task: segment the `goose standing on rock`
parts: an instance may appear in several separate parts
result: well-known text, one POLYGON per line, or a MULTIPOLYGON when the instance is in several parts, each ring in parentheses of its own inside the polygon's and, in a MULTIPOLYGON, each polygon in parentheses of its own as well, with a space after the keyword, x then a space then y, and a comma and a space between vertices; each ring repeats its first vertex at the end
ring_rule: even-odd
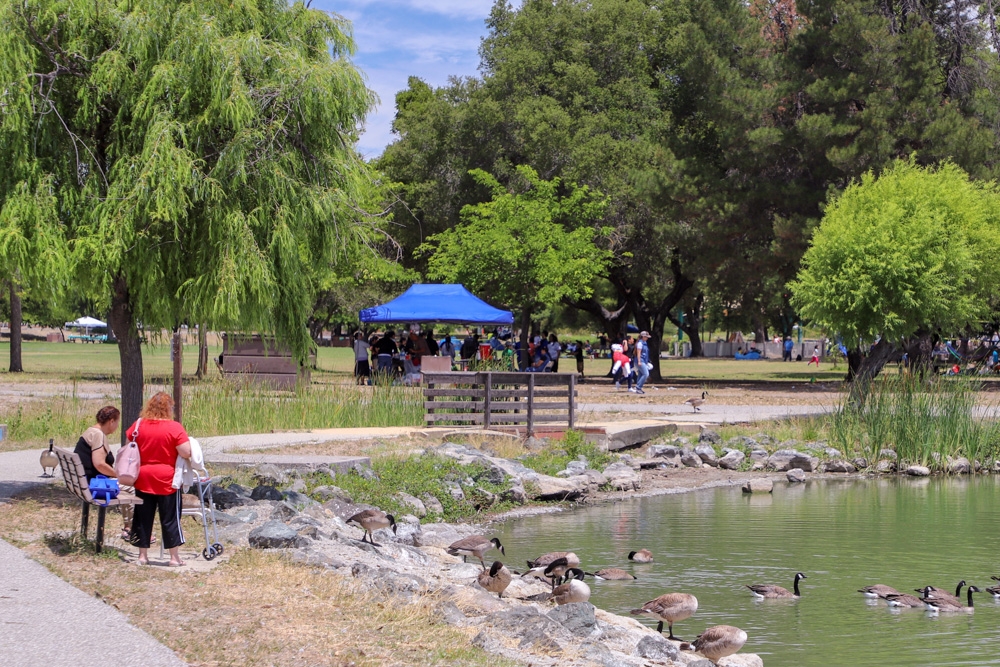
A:
POLYGON ((949 600, 931 597, 925 597, 924 602, 928 611, 934 614, 941 612, 964 612, 971 613, 974 611, 973 600, 973 592, 980 592, 979 588, 975 586, 969 586, 967 590, 967 605, 964 606, 960 603, 956 604, 949 600))
POLYGON ((373 542, 372 535, 375 530, 392 527, 393 533, 396 533, 397 528, 394 516, 377 509, 369 509, 358 513, 347 519, 347 523, 354 523, 360 526, 365 532, 361 541, 365 541, 365 535, 369 538, 369 543, 376 547, 382 546, 373 542))
POLYGON ((498 598, 502 598, 502 594, 510 584, 512 577, 510 570, 499 561, 494 561, 489 570, 482 570, 477 576, 478 583, 486 590, 490 592, 494 592, 498 594, 498 598))
POLYGON ((628 555, 628 560, 639 563, 649 563, 653 562, 653 555, 651 551, 645 548, 637 551, 631 551, 628 555))
POLYGON ((528 571, 524 573, 523 577, 533 577, 549 581, 555 588, 557 579, 561 580, 567 569, 580 566, 580 560, 577 554, 570 552, 550 552, 532 560, 526 560, 528 571))
POLYGON ((672 623, 690 618, 698 610, 698 601, 695 596, 684 593, 666 593, 644 604, 642 608, 630 610, 631 615, 643 615, 658 621, 657 632, 662 633, 664 621, 668 624, 668 639, 680 641, 672 632, 672 623))
POLYGON ((695 412, 700 411, 699 406, 705 403, 708 395, 708 391, 703 391, 700 398, 696 397, 689 398, 683 402, 691 406, 695 412))
POLYGON ((887 594, 900 595, 901 593, 897 590, 889 586, 878 584, 874 585, 866 586, 856 591, 863 594, 865 598, 873 599, 884 598, 887 594))
POLYGON ((486 570, 486 568, 483 556, 489 549, 496 548, 505 556, 505 550, 498 538, 487 538, 481 535, 472 535, 452 543, 446 550, 449 555, 463 557, 463 562, 467 562, 467 556, 475 556, 481 561, 483 569, 486 570))
POLYGON ((799 581, 808 577, 800 572, 795 575, 793 589, 794 587, 794 593, 780 586, 774 585, 746 585, 758 599, 786 599, 799 598, 801 595, 799 588, 799 581))
POLYGON ((708 628, 691 643, 681 643, 680 649, 686 651, 694 650, 699 652, 715 664, 722 658, 738 652, 746 642, 748 637, 746 632, 734 626, 720 625, 708 628))
POLYGON ((573 567, 566 570, 567 581, 555 588, 552 592, 551 599, 554 600, 557 606, 578 602, 584 602, 588 601, 591 594, 590 587, 583 581, 585 574, 581 569, 573 567))

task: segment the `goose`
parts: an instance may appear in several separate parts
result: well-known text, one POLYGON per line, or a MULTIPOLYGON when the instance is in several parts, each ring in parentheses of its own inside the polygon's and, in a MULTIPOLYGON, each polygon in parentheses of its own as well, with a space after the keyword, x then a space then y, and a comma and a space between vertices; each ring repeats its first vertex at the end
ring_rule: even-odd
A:
POLYGON ((467 562, 467 556, 476 556, 481 562, 484 570, 486 570, 485 563, 483 557, 486 552, 495 547, 505 556, 505 550, 498 538, 492 538, 488 539, 481 535, 472 535, 457 541, 448 546, 446 550, 449 555, 457 556, 461 555, 463 558, 463 562, 467 562))
POLYGON ((857 590, 867 598, 874 599, 883 598, 887 595, 891 594, 900 595, 901 593, 897 590, 889 586, 879 584, 867 586, 857 590))
POLYGON ((590 587, 583 580, 585 574, 581 569, 573 567, 566 570, 567 580, 566 582, 554 588, 551 595, 551 599, 554 600, 557 606, 578 602, 585 602, 589 600, 591 593, 590 587))
POLYGON ((592 573, 585 573, 599 580, 635 580, 637 577, 626 571, 618 568, 605 568, 592 573))
POLYGON ((637 551, 631 551, 628 555, 629 560, 640 563, 648 563, 653 562, 653 556, 652 552, 644 548, 637 551))
POLYGON ((708 391, 703 391, 700 398, 696 397, 689 398, 683 402, 691 406, 695 412, 700 411, 698 406, 704 404, 708 395, 708 391))
POLYGON ((478 583, 485 589, 490 592, 494 592, 498 594, 498 598, 502 598, 502 594, 509 585, 512 579, 511 571, 499 561, 494 561, 489 570, 483 569, 477 576, 478 583))
POLYGON ((808 577, 800 572, 795 575, 794 582, 794 593, 780 586, 774 585, 746 585, 758 599, 762 599, 797 598, 801 596, 799 588, 799 581, 808 577))
POLYGON ((991 594, 995 599, 1000 599, 1000 585, 991 587, 985 589, 985 591, 991 594))
POLYGON ((578 567, 580 564, 580 558, 573 552, 563 552, 559 551, 544 554, 533 560, 526 561, 529 569, 546 566, 560 558, 565 558, 571 567, 578 567))
POLYGON ((54 440, 50 439, 48 449, 42 450, 40 458, 40 463, 43 468, 43 475, 40 477, 49 478, 53 477, 54 470, 59 464, 58 459, 53 450, 54 444, 54 440), (45 470, 50 468, 52 472, 45 470))
POLYGON ((973 600, 973 592, 980 592, 979 588, 975 586, 969 586, 967 590, 967 606, 964 606, 960 603, 956 604, 950 601, 931 597, 925 597, 924 602, 928 611, 934 614, 941 612, 966 612, 970 613, 974 611, 973 600))
POLYGON ((567 571, 575 566, 570 563, 565 556, 554 560, 544 566, 540 565, 529 570, 522 576, 538 578, 549 582, 554 590, 556 586, 564 581, 567 571))
POLYGON ((364 529, 365 533, 360 541, 364 542, 366 534, 372 546, 381 546, 373 542, 372 533, 376 530, 391 527, 394 533, 396 533, 397 528, 394 516, 377 509, 370 509, 357 513, 348 519, 347 523, 355 523, 364 529))
POLYGON ((883 596, 888 606, 893 607, 924 608, 925 604, 923 600, 913 595, 900 593, 898 594, 890 594, 883 596))
POLYGON ((691 643, 682 643, 679 648, 686 651, 694 650, 699 652, 715 664, 722 658, 738 652, 746 642, 748 637, 746 632, 734 626, 719 625, 708 628, 691 643))
POLYGON ((914 589, 916 592, 921 593, 923 598, 931 597, 949 602, 958 605, 962 604, 960 596, 962 587, 966 586, 966 581, 962 580, 957 584, 954 595, 947 590, 932 586, 925 586, 924 588, 914 589))
POLYGON ((680 641, 672 632, 672 623, 690 618, 698 609, 698 601, 695 596, 684 593, 666 593, 644 604, 641 608, 629 611, 633 615, 643 615, 658 621, 657 632, 662 633, 664 621, 668 624, 668 639, 680 641))

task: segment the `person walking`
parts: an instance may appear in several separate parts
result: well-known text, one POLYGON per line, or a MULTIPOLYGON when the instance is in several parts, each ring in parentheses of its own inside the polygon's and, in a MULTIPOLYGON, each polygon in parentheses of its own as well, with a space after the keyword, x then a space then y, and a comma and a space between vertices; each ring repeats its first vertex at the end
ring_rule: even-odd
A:
POLYGON ((581 341, 577 341, 576 350, 575 348, 574 354, 576 361, 577 371, 582 380, 584 377, 584 343, 581 341))
POLYGON ((635 349, 637 380, 636 385, 630 389, 633 393, 644 394, 643 387, 649 376, 649 349, 648 342, 650 335, 646 330, 639 333, 639 338, 635 345, 635 349))
POLYGON ((363 332, 357 331, 354 336, 353 348, 355 355, 355 373, 356 383, 360 385, 370 384, 371 371, 369 359, 370 349, 370 345, 365 339, 363 332))

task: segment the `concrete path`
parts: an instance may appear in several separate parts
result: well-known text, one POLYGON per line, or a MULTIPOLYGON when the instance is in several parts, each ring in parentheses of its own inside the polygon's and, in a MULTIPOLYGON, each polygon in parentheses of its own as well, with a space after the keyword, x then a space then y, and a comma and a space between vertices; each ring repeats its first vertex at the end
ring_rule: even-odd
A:
POLYGON ((768 421, 793 417, 824 414, 832 411, 834 407, 817 405, 801 406, 773 405, 714 405, 707 401, 696 413, 689 405, 676 404, 617 403, 613 404, 587 403, 578 404, 577 408, 578 412, 612 413, 659 413, 654 419, 666 419, 670 421, 721 424, 747 423, 761 421, 768 421))
POLYGON ((120 667, 182 667, 187 664, 150 635, 130 624, 125 616, 107 604, 64 581, 5 541, 0 539, 0 560, 3 564, 3 575, 0 579, 0 653, 6 663, 23 667, 57 667, 65 665, 91 665, 104 662, 120 667))

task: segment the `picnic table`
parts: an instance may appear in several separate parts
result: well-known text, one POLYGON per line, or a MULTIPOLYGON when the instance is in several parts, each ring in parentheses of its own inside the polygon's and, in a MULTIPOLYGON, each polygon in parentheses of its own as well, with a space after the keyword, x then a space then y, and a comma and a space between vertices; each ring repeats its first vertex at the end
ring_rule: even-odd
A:
POLYGON ((107 335, 97 335, 75 334, 71 334, 67 336, 68 343, 69 342, 98 343, 106 342, 107 338, 107 335))

